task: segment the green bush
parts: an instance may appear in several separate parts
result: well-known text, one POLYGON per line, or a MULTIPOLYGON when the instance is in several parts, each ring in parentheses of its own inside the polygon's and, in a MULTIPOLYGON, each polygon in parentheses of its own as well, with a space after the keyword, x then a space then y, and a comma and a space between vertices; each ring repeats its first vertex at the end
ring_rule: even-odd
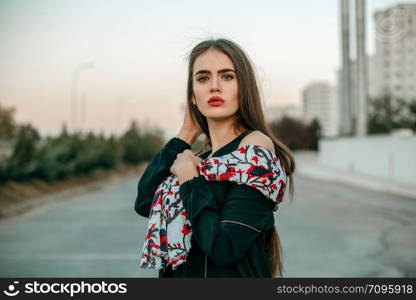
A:
POLYGON ((97 136, 92 133, 85 135, 78 133, 69 135, 64 126, 59 137, 48 137, 42 140, 36 130, 29 125, 20 127, 12 153, 0 166, 0 183, 9 180, 16 180, 20 181, 38 178, 50 182, 76 175, 89 174, 93 171, 100 168, 107 169, 115 168, 122 162, 130 164, 136 164, 142 161, 151 159, 160 149, 163 144, 162 130, 149 130, 141 135, 136 124, 132 122, 132 125, 120 139, 114 136, 107 138, 102 134, 97 136))
POLYGON ((121 152, 120 147, 114 137, 111 137, 108 141, 103 137, 95 138, 92 134, 87 137, 79 151, 76 161, 76 170, 77 174, 88 174, 95 169, 100 168, 109 169, 117 167, 117 166, 121 160, 121 152))
POLYGON ((141 138, 139 132, 139 130, 135 122, 132 122, 131 126, 125 134, 121 138, 121 143, 123 151, 122 158, 123 162, 130 164, 136 164, 143 160, 143 153, 142 155, 143 150, 141 146, 140 147, 141 142, 141 138))
POLYGON ((38 167, 36 171, 36 177, 40 178, 47 181, 52 181, 66 178, 75 174, 76 167, 75 160, 79 150, 80 142, 77 136, 72 136, 65 139, 58 138, 49 140, 39 151, 39 154, 37 158, 38 162, 38 167))
POLYGON ((2 169, 2 177, 6 180, 10 179, 23 181, 28 180, 32 177, 34 172, 36 171, 37 165, 36 157, 37 153, 37 145, 40 139, 40 135, 38 134, 37 130, 30 125, 24 125, 19 127, 17 137, 15 143, 13 147, 12 155, 6 160, 2 169))
POLYGON ((130 164, 134 164, 151 159, 160 149, 162 147, 163 143, 162 131, 159 129, 149 129, 141 135, 137 124, 133 121, 128 131, 123 135, 121 139, 121 143, 123 150, 123 162, 130 164))

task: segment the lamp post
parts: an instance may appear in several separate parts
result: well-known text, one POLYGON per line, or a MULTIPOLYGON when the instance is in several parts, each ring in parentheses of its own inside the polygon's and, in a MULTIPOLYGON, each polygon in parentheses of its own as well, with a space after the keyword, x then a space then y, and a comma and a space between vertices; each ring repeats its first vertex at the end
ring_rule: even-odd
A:
POLYGON ((83 70, 92 69, 96 66, 94 64, 91 60, 90 62, 84 63, 77 66, 74 71, 72 75, 71 93, 70 110, 70 119, 71 121, 70 128, 71 126, 74 132, 77 130, 77 111, 78 85, 78 81, 79 75, 83 70))
POLYGON ((80 123, 79 127, 81 131, 85 131, 84 130, 86 115, 86 111, 87 99, 85 91, 84 93, 82 93, 80 100, 80 123))

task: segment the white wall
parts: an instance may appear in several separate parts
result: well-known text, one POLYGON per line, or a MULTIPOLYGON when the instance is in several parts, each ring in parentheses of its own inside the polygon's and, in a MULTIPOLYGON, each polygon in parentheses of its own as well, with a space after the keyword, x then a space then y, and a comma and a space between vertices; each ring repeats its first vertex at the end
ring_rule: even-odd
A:
POLYGON ((390 136, 384 135, 382 136, 374 136, 359 138, 349 138, 321 139, 319 143, 319 160, 321 164, 332 167, 370 175, 378 176, 393 180, 397 182, 405 183, 416 184, 416 136, 390 136))

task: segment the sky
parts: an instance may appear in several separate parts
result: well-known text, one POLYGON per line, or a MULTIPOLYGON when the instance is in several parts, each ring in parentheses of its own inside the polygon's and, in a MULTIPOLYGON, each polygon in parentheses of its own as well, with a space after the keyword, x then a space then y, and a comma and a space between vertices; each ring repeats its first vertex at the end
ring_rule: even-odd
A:
MULTIPOLYGON (((183 117, 182 106, 185 102, 187 68, 186 56, 193 46, 207 38, 230 38, 239 44, 253 61, 265 107, 285 105, 300 105, 302 89, 312 81, 326 81, 334 85, 336 70, 340 66, 339 0, 248 1, 236 0, 185 1, 47 0, 0 0, 0 105, 16 107, 15 117, 19 123, 31 123, 44 135, 54 135, 59 133, 64 122, 71 127, 71 104, 74 73, 82 66, 77 78, 77 118, 75 126, 80 130, 109 133, 120 133, 127 129, 131 120, 135 120, 144 126, 158 126, 164 130, 167 137, 173 136, 179 131, 183 117)), ((374 52, 373 14, 376 9, 383 9, 400 2, 391 0, 367 0, 367 49, 370 54, 374 52)))

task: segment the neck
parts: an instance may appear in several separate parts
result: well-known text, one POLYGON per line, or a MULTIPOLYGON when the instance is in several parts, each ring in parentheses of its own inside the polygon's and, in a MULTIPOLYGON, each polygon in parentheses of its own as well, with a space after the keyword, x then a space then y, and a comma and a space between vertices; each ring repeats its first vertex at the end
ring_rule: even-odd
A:
POLYGON ((233 119, 219 121, 213 120, 208 119, 207 121, 209 130, 212 149, 210 156, 222 147, 228 143, 233 140, 247 129, 243 126, 238 126, 241 128, 237 128, 233 127, 234 121, 233 119))

